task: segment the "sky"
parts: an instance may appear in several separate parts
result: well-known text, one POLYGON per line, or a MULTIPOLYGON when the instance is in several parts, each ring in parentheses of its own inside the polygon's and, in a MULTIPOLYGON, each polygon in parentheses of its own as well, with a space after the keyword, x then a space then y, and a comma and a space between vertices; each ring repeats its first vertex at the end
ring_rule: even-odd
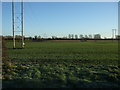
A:
MULTIPOLYGON (((112 37, 112 29, 117 29, 118 31, 118 3, 116 2, 24 2, 24 35, 27 36, 32 36, 39 35, 43 37, 59 36, 58 37, 68 36, 68 34, 75 34, 79 35, 81 34, 86 35, 93 34, 91 35, 97 34, 101 34, 102 37, 112 37)), ((10 2, 2 2, 2 34, 5 35, 12 35, 12 7, 10 2)), ((18 9, 19 5, 18 3, 16 4, 15 2, 15 9, 16 7, 15 13, 18 9)))
POLYGON ((1 19, 0 24, 0 35, 2 35, 2 5, 0 0, 0 21, 1 19))

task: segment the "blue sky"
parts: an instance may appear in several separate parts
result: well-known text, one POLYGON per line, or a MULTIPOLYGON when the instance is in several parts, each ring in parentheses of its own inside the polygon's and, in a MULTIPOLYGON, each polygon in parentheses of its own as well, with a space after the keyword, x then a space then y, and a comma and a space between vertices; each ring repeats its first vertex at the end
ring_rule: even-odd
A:
MULTIPOLYGON (((116 2, 70 2, 72 3, 68 2, 25 2, 24 5, 24 24, 25 36, 32 36, 39 35, 43 37, 60 36, 58 37, 64 36, 68 36, 68 34, 74 34, 81 35, 79 34, 87 35, 91 34, 93 35, 98 33, 102 35, 102 37, 111 37, 112 29, 118 29, 118 3, 116 2)), ((11 25, 12 20, 11 15, 12 17, 11 10, 11 3, 7 3, 5 2, 3 3, 2 4, 2 29, 3 35, 12 35, 12 23, 11 25)), ((17 3, 16 6, 17 8, 17 3)))

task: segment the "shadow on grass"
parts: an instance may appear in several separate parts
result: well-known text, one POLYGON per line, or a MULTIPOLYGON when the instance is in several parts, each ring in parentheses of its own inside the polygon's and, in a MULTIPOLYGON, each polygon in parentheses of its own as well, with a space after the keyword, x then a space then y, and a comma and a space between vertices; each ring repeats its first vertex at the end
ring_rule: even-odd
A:
POLYGON ((110 82, 89 82, 77 81, 79 82, 75 81, 65 81, 67 82, 56 80, 40 80, 36 79, 32 80, 28 80, 24 79, 25 80, 3 80, 2 83, 2 87, 3 89, 10 88, 120 88, 120 86, 117 84, 110 82))

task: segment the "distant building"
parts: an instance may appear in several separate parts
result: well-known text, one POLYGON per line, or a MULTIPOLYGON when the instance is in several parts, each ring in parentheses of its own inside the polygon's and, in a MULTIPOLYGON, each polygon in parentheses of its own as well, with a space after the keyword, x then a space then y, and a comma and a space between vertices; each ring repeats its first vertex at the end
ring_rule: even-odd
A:
POLYGON ((94 37, 94 39, 101 39, 101 35, 99 34, 95 34, 94 37))

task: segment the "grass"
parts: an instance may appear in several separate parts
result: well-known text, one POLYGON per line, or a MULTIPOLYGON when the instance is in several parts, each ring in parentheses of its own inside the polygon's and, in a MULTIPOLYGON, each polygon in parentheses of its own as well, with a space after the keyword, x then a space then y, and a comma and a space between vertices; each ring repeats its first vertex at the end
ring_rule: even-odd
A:
POLYGON ((6 65, 3 66, 3 78, 4 82, 3 87, 17 87, 15 86, 24 87, 30 87, 34 88, 41 87, 49 87, 53 88, 58 87, 62 88, 66 87, 69 88, 74 87, 78 88, 83 87, 94 87, 92 88, 98 87, 96 88, 103 87, 119 87, 120 83, 120 72, 118 62, 118 42, 66 42, 56 42, 52 41, 40 42, 26 42, 26 46, 25 49, 12 49, 12 42, 8 41, 10 42, 7 42, 7 46, 8 50, 7 49, 8 56, 6 57, 10 59, 12 63, 12 67, 10 67, 10 68, 6 65), (25 86, 23 84, 19 85, 19 82, 24 82, 25 86), (27 82, 36 83, 35 85, 29 83, 27 82), (9 85, 11 84, 7 82, 10 80, 12 85, 9 85))

